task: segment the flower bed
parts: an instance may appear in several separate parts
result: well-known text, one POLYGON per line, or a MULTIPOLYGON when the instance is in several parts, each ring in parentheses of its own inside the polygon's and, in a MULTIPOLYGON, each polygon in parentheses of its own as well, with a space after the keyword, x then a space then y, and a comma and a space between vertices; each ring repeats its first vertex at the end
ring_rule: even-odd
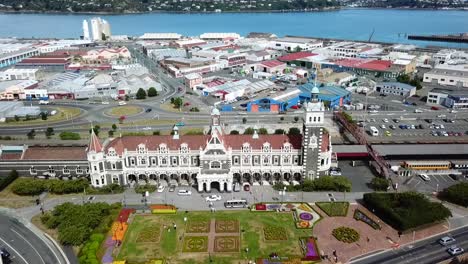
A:
POLYGON ((267 209, 266 205, 264 204, 255 204, 255 210, 258 211, 266 211, 267 209))
POLYGON ((366 223, 372 227, 373 229, 380 230, 381 228, 381 226, 365 214, 365 213, 358 209, 355 209, 354 214, 353 216, 356 220, 365 222, 366 223))
POLYGON ((294 216, 295 223, 297 228, 301 229, 305 229, 312 228, 315 222, 317 222, 320 218, 320 217, 307 203, 303 203, 296 206, 294 216))
POLYGON ((135 212, 135 209, 130 208, 126 208, 121 210, 117 219, 119 221, 123 222, 127 222, 130 215, 131 214, 135 212))
POLYGON ((153 214, 174 214, 177 212, 177 208, 175 206, 171 205, 151 205, 150 208, 153 214))
POLYGON ((332 235, 339 241, 347 243, 352 243, 357 242, 360 238, 360 237, 359 233, 355 230, 351 228, 342 226, 337 228, 332 231, 332 235))
POLYGON ((129 225, 125 222, 114 221, 111 228, 112 240, 117 241, 123 241, 123 239, 127 230, 128 226, 129 225))
POLYGON ((287 237, 285 228, 278 226, 268 225, 263 227, 264 232, 265 240, 276 240, 274 241, 283 240, 287 240, 287 237))
POLYGON ((301 238, 300 241, 301 247, 305 256, 301 259, 304 261, 315 261, 320 260, 320 257, 318 247, 316 241, 313 237, 308 237, 306 238, 301 238))
POLYGON ((331 217, 338 216, 346 216, 348 211, 349 203, 347 202, 316 202, 315 204, 324 212, 329 216, 331 217))

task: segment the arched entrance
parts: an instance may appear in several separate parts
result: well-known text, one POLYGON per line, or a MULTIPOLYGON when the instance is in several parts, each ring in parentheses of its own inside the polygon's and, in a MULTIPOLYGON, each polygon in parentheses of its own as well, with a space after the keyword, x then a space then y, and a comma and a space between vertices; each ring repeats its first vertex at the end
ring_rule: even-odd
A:
POLYGON ((254 178, 254 181, 261 182, 262 178, 261 180, 261 174, 257 172, 253 174, 254 178))
POLYGON ((198 184, 197 179, 197 175, 198 174, 194 173, 192 175, 191 173, 189 184, 192 185, 196 185, 198 184))
POLYGON ((241 182, 241 174, 239 173, 235 173, 234 172, 233 177, 234 182, 242 183, 241 182))
POLYGON ((214 181, 210 183, 210 192, 211 190, 211 189, 215 189, 219 191, 221 191, 221 187, 219 182, 215 181, 214 181))
POLYGON ((268 172, 267 172, 263 174, 264 180, 265 181, 270 182, 271 180, 271 174, 268 172))
POLYGON ((294 173, 293 177, 295 181, 300 182, 302 181, 302 177, 301 173, 295 172, 297 173, 294 173))
POLYGON ((183 173, 182 175, 181 173, 180 180, 180 184, 182 185, 184 185, 188 186, 189 184, 189 175, 187 173, 183 173))
POLYGON ((174 184, 177 185, 179 184, 179 176, 176 174, 171 174, 170 177, 170 185, 174 184))
POLYGON ((243 182, 250 182, 251 180, 251 174, 249 173, 244 173, 242 179, 243 177, 243 182))
POLYGON ((273 175, 273 180, 277 182, 280 181, 281 181, 281 173, 277 172, 276 171, 273 175))
POLYGON ((159 180, 158 176, 155 174, 150 174, 149 177, 149 184, 156 185, 158 184, 159 180))
POLYGON ((290 180, 291 182, 291 173, 287 172, 285 173, 284 174, 284 180, 289 182, 290 180))
POLYGON ((132 174, 129 174, 128 177, 128 181, 131 182, 136 182, 137 180, 136 175, 132 174))
POLYGON ((160 182, 160 184, 167 185, 169 184, 169 179, 168 175, 163 173, 164 174, 160 174, 159 176, 160 182))

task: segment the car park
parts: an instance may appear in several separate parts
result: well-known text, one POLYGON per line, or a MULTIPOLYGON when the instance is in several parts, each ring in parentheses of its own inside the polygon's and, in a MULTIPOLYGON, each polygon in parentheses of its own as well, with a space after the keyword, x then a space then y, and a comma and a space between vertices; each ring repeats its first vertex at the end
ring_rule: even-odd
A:
POLYGON ((440 238, 438 242, 442 245, 444 245, 444 246, 452 243, 456 241, 453 237, 448 236, 444 236, 446 237, 442 237, 441 240, 440 238))
POLYGON ((209 202, 219 201, 223 198, 219 195, 211 195, 207 197, 206 196, 206 201, 209 202))
POLYGON ((458 255, 464 252, 464 249, 459 247, 455 245, 453 246, 451 246, 447 251, 449 254, 453 256, 458 255))
POLYGON ((419 177, 425 181, 430 181, 430 177, 426 174, 420 174, 419 177))
POLYGON ((183 189, 180 190, 176 193, 180 196, 190 196, 192 194, 191 191, 183 189))

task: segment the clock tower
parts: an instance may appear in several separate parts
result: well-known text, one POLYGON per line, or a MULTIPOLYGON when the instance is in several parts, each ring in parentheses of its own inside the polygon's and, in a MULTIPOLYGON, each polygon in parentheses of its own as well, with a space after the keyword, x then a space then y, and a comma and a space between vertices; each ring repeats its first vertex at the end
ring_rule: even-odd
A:
POLYGON ((303 179, 313 179, 319 176, 318 173, 321 162, 320 155, 321 150, 324 119, 324 104, 318 98, 320 92, 315 83, 311 93, 311 101, 305 104, 305 110, 304 117, 302 151, 303 159, 303 179))

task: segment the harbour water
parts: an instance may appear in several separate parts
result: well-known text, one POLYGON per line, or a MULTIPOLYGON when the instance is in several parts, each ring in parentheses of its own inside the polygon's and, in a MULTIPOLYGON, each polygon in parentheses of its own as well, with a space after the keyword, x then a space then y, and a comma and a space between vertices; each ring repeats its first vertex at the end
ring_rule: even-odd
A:
MULTIPOLYGON (((205 32, 235 32, 245 35, 250 32, 270 32, 280 36, 289 35, 312 36, 330 38, 361 40, 367 41, 374 30, 372 40, 386 42, 409 43, 420 45, 437 45, 468 48, 468 44, 426 42, 407 40, 406 35, 411 34, 443 34, 468 32, 468 11, 432 10, 363 9, 346 9, 337 11, 304 13, 227 13, 205 14, 180 14, 158 13, 116 15, 99 15, 111 23, 113 35, 124 34, 134 36, 139 36, 146 32, 174 32, 189 36, 198 35, 205 32)), ((83 19, 93 17, 93 15, 41 14, 22 14, 4 13, 0 15, 0 37, 20 37, 24 38, 39 37, 76 38, 81 35, 81 23, 83 19)))

